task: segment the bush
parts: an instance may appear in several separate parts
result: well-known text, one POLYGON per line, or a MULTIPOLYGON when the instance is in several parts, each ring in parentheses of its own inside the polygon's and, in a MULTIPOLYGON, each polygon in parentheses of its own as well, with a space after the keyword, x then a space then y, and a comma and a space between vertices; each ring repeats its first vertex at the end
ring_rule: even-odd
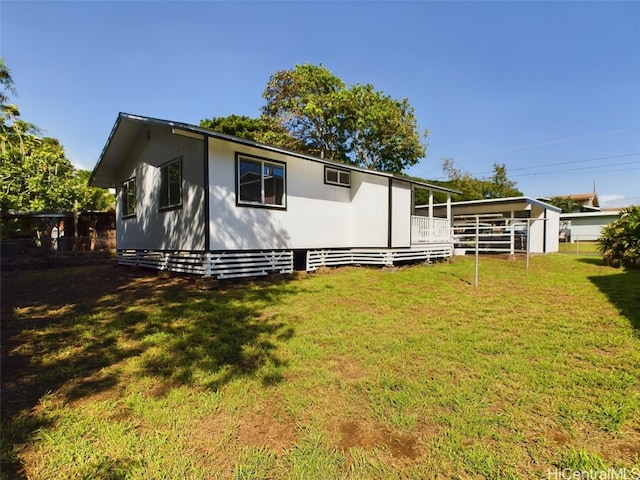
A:
POLYGON ((610 265, 616 267, 623 266, 629 268, 640 268, 640 206, 633 206, 623 209, 620 213, 618 219, 607 225, 603 229, 598 248, 602 252, 605 262, 610 265))

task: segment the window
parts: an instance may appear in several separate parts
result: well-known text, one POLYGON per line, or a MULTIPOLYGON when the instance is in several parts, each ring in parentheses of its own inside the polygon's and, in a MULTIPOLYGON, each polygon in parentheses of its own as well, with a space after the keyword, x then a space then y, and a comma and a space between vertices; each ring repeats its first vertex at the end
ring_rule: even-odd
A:
POLYGON ((350 187, 350 172, 345 170, 338 169, 325 166, 325 183, 335 185, 341 186, 350 187))
POLYGON ((160 187, 160 209, 169 209, 181 207, 182 203, 182 169, 181 167, 182 159, 178 158, 165 165, 160 167, 161 182, 160 187))
POLYGON ((237 200, 238 204, 243 204, 281 208, 286 208, 285 181, 285 164, 273 162, 251 157, 241 156, 237 156, 237 200))
POLYGON ((123 209, 122 207, 123 217, 135 216, 136 210, 135 212, 136 203, 136 183, 135 176, 123 182, 122 187, 122 197, 123 209))

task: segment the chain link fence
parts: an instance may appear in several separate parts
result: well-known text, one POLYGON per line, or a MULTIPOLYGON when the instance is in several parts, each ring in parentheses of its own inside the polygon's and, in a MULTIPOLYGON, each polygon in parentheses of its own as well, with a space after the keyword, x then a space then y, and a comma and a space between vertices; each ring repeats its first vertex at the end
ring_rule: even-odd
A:
POLYGON ((48 236, 34 234, 28 238, 22 238, 0 239, 0 253, 1 265, 3 269, 30 268, 108 262, 116 258, 115 243, 115 237, 109 232, 99 235, 96 231, 87 236, 72 237, 52 235, 48 236))

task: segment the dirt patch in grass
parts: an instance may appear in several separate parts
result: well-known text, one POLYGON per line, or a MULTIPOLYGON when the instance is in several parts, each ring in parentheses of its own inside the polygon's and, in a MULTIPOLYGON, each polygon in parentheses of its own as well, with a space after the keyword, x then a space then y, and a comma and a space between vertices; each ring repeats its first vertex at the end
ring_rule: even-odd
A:
POLYGON ((289 418, 279 418, 265 412, 256 412, 241 419, 237 432, 237 441, 241 446, 254 447, 265 447, 277 454, 293 447, 296 442, 296 430, 294 420, 289 418))
POLYGON ((569 445, 572 441, 572 437, 568 433, 558 430, 550 430, 548 433, 548 437, 554 442, 559 445, 569 445))
POLYGON ((364 449, 381 448, 388 450, 393 457, 402 458, 410 460, 414 460, 418 458, 420 454, 417 437, 408 433, 396 432, 376 424, 369 424, 352 420, 344 420, 336 423, 333 427, 339 437, 338 446, 345 451, 355 447, 364 449))

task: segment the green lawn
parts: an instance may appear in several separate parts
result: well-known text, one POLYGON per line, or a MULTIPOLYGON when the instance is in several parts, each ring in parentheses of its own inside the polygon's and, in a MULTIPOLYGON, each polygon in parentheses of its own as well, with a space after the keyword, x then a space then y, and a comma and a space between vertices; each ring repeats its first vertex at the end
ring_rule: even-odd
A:
POLYGON ((368 268, 343 268, 282 282, 230 283, 215 291, 198 291, 191 279, 160 279, 153 273, 109 266, 73 268, 26 273, 3 272, 3 301, 13 307, 10 319, 3 315, 3 349, 20 372, 4 375, 2 439, 4 476, 34 479, 384 479, 560 478, 562 472, 584 471, 640 474, 640 273, 605 267, 593 256, 552 255, 531 257, 529 271, 523 262, 481 256, 479 288, 474 287, 474 258, 461 256, 451 263, 405 267, 394 273, 368 268), (45 286, 61 289, 43 295, 45 286))
POLYGON ((587 241, 583 242, 572 242, 574 243, 560 242, 558 252, 560 253, 583 254, 594 254, 601 255, 598 249, 598 243, 593 241, 587 241))

